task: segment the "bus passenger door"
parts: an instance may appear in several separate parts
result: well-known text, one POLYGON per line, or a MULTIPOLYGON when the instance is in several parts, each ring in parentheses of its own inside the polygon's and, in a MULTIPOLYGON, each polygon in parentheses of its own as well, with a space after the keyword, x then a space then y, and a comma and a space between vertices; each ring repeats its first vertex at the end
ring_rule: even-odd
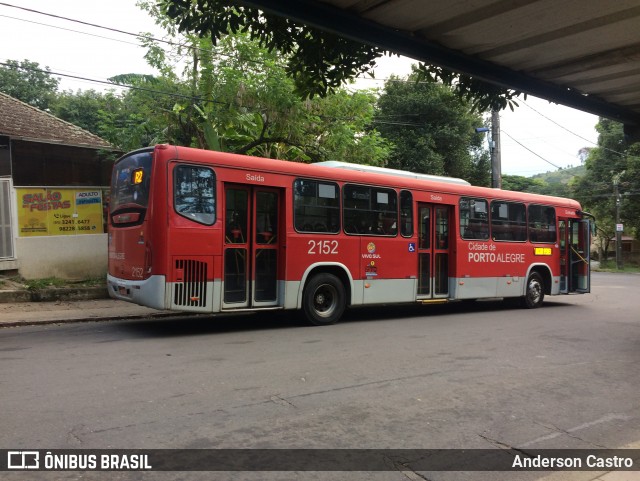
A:
POLYGON ((281 242, 279 233, 280 209, 280 194, 278 190, 248 186, 229 185, 225 187, 225 231, 224 254, 223 309, 275 306, 278 305, 278 258, 281 242))
POLYGON ((225 230, 224 251, 223 308, 234 307, 249 307, 248 293, 249 289, 248 274, 249 270, 250 240, 249 222, 251 205, 250 201, 251 189, 243 186, 225 186, 225 230))
POLYGON ((418 242, 418 276, 417 299, 421 300, 440 299, 446 299, 449 295, 449 248, 451 240, 450 225, 450 208, 444 205, 418 204, 419 237, 418 242))
POLYGON ((256 307, 263 306, 274 306, 278 304, 278 255, 281 242, 279 230, 279 216, 280 196, 276 189, 254 189, 253 202, 253 214, 252 261, 252 306, 256 307))
POLYGON ((560 245, 560 293, 586 293, 590 292, 590 222, 586 220, 568 219, 559 221, 560 245))
POLYGON ((590 292, 590 222, 587 220, 577 220, 573 219, 569 221, 569 266, 569 292, 586 293, 590 292))

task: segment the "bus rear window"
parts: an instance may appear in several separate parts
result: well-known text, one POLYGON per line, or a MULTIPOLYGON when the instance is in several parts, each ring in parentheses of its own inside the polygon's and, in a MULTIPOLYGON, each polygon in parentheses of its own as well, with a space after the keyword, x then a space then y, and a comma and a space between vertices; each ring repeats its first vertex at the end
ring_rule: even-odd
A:
POLYGON ((112 213, 118 209, 124 207, 134 207, 145 208, 148 206, 150 179, 152 160, 152 151, 147 151, 133 154, 118 161, 114 168, 111 183, 110 210, 112 213))

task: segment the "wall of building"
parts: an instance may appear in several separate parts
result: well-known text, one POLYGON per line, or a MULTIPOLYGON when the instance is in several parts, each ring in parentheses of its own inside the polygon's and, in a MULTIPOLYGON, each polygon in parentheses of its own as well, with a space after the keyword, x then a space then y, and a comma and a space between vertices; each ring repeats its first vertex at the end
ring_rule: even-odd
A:
POLYGON ((56 277, 66 279, 82 279, 105 276, 107 271, 107 234, 63 236, 16 237, 16 256, 20 275, 26 279, 56 277))

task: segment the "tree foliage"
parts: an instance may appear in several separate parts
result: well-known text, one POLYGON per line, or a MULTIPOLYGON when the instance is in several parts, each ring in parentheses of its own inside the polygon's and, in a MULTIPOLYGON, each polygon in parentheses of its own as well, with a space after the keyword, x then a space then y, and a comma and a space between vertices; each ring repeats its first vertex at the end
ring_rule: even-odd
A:
POLYGON ((546 183, 539 179, 535 179, 531 177, 527 177, 516 175, 502 175, 502 189, 512 191, 546 194, 547 187, 548 187, 546 183))
MULTIPOLYGON (((267 50, 243 34, 229 35, 214 47, 209 39, 171 37, 172 29, 165 17, 158 17, 159 23, 166 22, 169 37, 177 47, 169 52, 152 40, 145 40, 148 50, 147 61, 161 72, 159 76, 124 74, 108 79, 115 84, 128 87, 120 93, 114 90, 105 92, 87 91, 53 93, 47 104, 53 114, 100 136, 123 151, 127 151, 162 142, 306 162, 337 159, 381 165, 389 153, 391 145, 373 129, 366 128, 374 115, 375 97, 369 92, 350 93, 340 90, 326 97, 303 100, 295 94, 293 81, 287 77, 281 55, 267 50), (189 60, 182 62, 183 72, 176 72, 175 62, 186 55, 189 60)), ((27 91, 28 79, 21 77, 2 85, 14 87, 11 92, 27 91)), ((47 72, 41 73, 44 85, 58 86, 47 72)))
MULTIPOLYGON (((383 49, 343 38, 322 30, 297 23, 289 19, 266 13, 254 8, 233 6, 222 0, 157 0, 157 5, 167 16, 175 21, 182 32, 192 32, 202 37, 209 37, 216 43, 227 34, 241 32, 246 33, 270 51, 279 51, 287 57, 287 73, 295 82, 296 92, 304 97, 324 96, 333 91, 346 81, 360 74, 371 74, 378 58, 387 52, 383 49)), ((420 64, 420 74, 424 80, 450 85, 460 98, 468 101, 473 108, 479 111, 517 106, 515 99, 521 92, 492 85, 469 76, 459 75, 442 68, 420 64)))
POLYGON ((458 177, 466 179, 477 185, 490 185, 490 164, 487 151, 481 148, 485 137, 476 133, 474 128, 483 125, 483 119, 477 114, 472 113, 469 104, 455 95, 450 88, 437 84, 417 81, 415 75, 405 82, 394 77, 387 82, 378 102, 378 110, 373 123, 383 136, 393 142, 395 147, 388 163, 389 167, 416 172, 458 177))
POLYGON ((562 168, 555 171, 537 174, 531 177, 526 177, 515 175, 502 175, 502 189, 525 192, 561 197, 570 197, 573 195, 572 190, 572 185, 577 177, 584 175, 585 167, 581 165, 576 167, 562 168))
MULTIPOLYGON (((434 83, 440 83, 450 86, 455 94, 469 104, 473 111, 482 112, 492 110, 502 110, 508 107, 513 111, 518 105, 516 98, 523 94, 522 92, 512 89, 505 88, 492 84, 483 81, 468 75, 456 73, 437 66, 421 63, 417 68, 418 80, 425 80, 434 83)), ((524 97, 526 101, 526 93, 524 97)))
POLYGON ((337 90, 330 95, 304 100, 296 92, 295 81, 287 75, 287 60, 291 55, 281 51, 265 48, 264 43, 238 28, 216 42, 190 34, 176 37, 175 27, 162 9, 155 2, 139 2, 166 30, 175 48, 169 53, 154 41, 147 40, 147 60, 163 74, 163 79, 180 85, 188 94, 175 101, 171 111, 167 113, 170 124, 179 126, 182 134, 178 141, 168 137, 169 142, 232 152, 308 162, 338 158, 355 162, 381 163, 388 153, 389 145, 376 131, 364 129, 373 114, 375 99, 371 94, 360 92, 353 93, 337 90), (177 76, 171 67, 178 59, 182 59, 183 71, 177 76))
POLYGON ((610 239, 615 236, 615 225, 616 199, 614 195, 614 182, 618 182, 620 209, 620 221, 625 225, 625 235, 637 235, 640 229, 640 142, 630 144, 626 142, 622 124, 601 117, 595 129, 599 132, 598 146, 590 151, 586 161, 586 175, 577 178, 572 187, 575 197, 582 203, 583 209, 595 214, 600 232, 600 240, 605 253, 610 239))
POLYGON ((103 134, 104 111, 116 109, 121 100, 112 93, 103 93, 92 90, 84 91, 65 91, 58 94, 53 105, 52 111, 57 117, 98 135, 103 134))
POLYGON ((48 66, 42 69, 37 62, 32 62, 26 59, 20 62, 13 60, 7 60, 5 64, 0 66, 0 91, 23 102, 43 110, 49 109, 52 102, 56 97, 59 80, 51 76, 48 66))
POLYGON ((234 6, 229 6, 227 2, 216 0, 159 0, 157 4, 163 13, 176 22, 180 31, 196 33, 199 37, 209 37, 216 45, 225 35, 241 33, 245 34, 271 52, 278 52, 286 58, 286 72, 294 81, 296 92, 304 97, 324 96, 337 88, 345 81, 370 70, 375 64, 375 59, 383 54, 385 50, 340 37, 331 33, 296 23, 286 18, 261 12, 257 9, 234 6))
MULTIPOLYGON (((277 28, 270 34, 266 33, 274 26, 293 28, 289 21, 256 14, 246 17, 244 9, 236 9, 213 2, 221 19, 213 39, 189 33, 180 34, 174 20, 167 15, 171 2, 147 0, 137 3, 149 12, 166 31, 165 43, 161 43, 150 36, 140 37, 147 49, 146 61, 158 71, 158 75, 121 74, 109 80, 128 89, 103 92, 62 92, 52 104, 53 113, 98 135, 125 151, 161 142, 304 162, 341 160, 465 178, 478 185, 489 185, 489 154, 482 148, 483 136, 474 133, 474 128, 483 123, 479 115, 471 113, 471 102, 458 98, 452 89, 437 84, 413 81, 389 83, 379 100, 373 91, 348 91, 338 88, 342 81, 356 73, 363 58, 377 52, 351 48, 352 57, 320 55, 321 63, 336 76, 327 81, 321 69, 312 74, 323 79, 323 91, 304 98, 300 97, 300 84, 291 70, 313 49, 334 46, 339 53, 346 47, 341 39, 301 27, 293 37, 281 38, 277 28), (304 34, 317 37, 307 44, 299 36, 304 34), (285 44, 293 38, 298 38, 297 46, 285 44), (336 69, 334 61, 343 63, 336 69)), ((204 3, 186 2, 197 10, 204 8, 204 3)), ((203 9, 194 19, 205 15, 203 9)))

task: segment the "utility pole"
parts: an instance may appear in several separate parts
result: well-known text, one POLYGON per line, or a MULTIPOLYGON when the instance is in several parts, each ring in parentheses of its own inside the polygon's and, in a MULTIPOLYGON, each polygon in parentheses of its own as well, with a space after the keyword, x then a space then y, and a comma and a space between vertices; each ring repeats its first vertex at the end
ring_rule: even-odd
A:
POLYGON ((614 191, 615 207, 616 229, 616 265, 618 270, 623 270, 622 249, 622 229, 620 229, 621 224, 620 221, 620 206, 619 181, 621 174, 616 174, 613 179, 614 191))
POLYGON ((491 160, 492 182, 492 187, 495 188, 501 189, 502 185, 501 166, 500 143, 500 122, 499 111, 493 108, 491 115, 491 160))

